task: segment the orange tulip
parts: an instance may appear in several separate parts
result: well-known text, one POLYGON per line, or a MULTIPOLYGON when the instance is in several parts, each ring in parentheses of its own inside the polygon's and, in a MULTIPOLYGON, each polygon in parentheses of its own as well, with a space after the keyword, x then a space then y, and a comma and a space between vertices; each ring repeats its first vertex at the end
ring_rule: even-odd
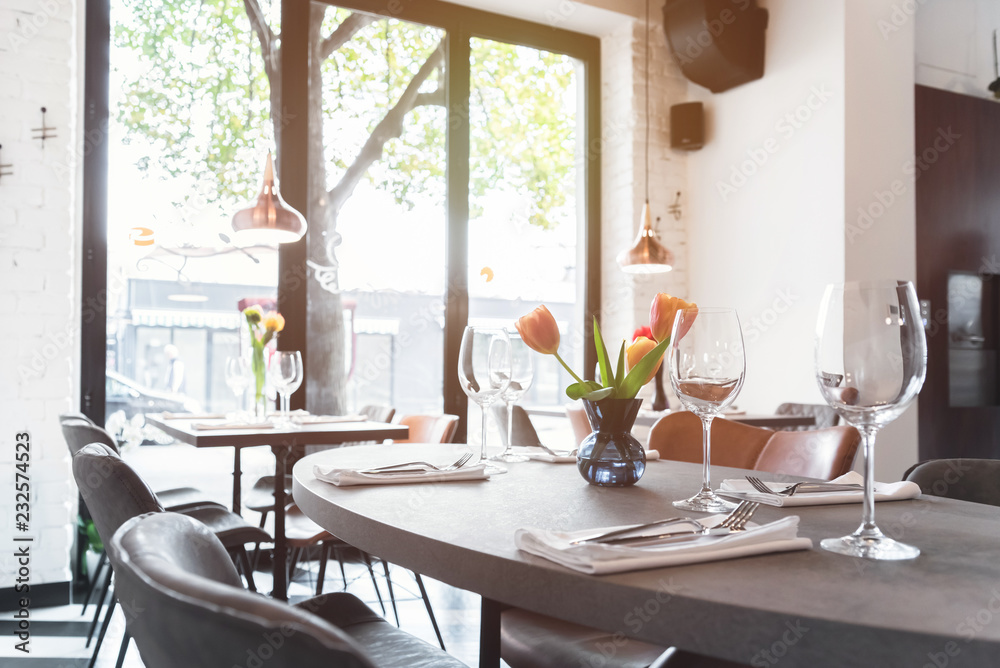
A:
MULTIPOLYGON (((677 312, 684 309, 697 308, 696 304, 687 302, 682 299, 663 293, 658 293, 653 300, 650 312, 650 326, 654 339, 658 342, 662 342, 670 337, 677 312)), ((693 319, 687 322, 683 332, 679 332, 680 336, 684 335, 690 327, 690 323, 693 323, 693 319)))
MULTIPOLYGON (((656 342, 643 336, 639 336, 626 349, 626 367, 629 372, 635 366, 648 354, 657 346, 656 342)), ((662 364, 663 356, 662 353, 655 367, 646 379, 642 382, 643 386, 652 380, 662 364)))
POLYGON ((539 353, 557 355, 560 339, 560 333, 555 319, 546 306, 541 305, 533 311, 517 320, 515 326, 522 339, 527 346, 539 353))

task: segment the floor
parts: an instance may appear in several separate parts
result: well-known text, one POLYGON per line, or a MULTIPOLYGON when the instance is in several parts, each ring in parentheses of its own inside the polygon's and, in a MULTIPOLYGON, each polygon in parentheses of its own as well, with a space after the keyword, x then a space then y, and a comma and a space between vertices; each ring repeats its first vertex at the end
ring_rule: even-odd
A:
MULTIPOLYGON (((212 499, 230 505, 232 490, 233 450, 226 448, 201 450, 183 445, 145 446, 126 451, 123 456, 155 490, 181 486, 193 486, 205 491, 212 499)), ((0 666, 16 665, 28 668, 74 668, 87 666, 92 650, 84 647, 94 606, 81 618, 81 604, 33 610, 31 654, 28 658, 14 649, 11 642, 0 644, 0 666)), ((478 666, 480 599, 477 595, 425 578, 425 583, 447 650, 469 666, 478 666)), ((391 572, 397 598, 401 628, 435 645, 437 641, 414 580, 407 570, 393 566, 391 572)), ((374 586, 365 567, 358 564, 346 564, 347 590, 362 599, 376 612, 382 612, 374 586)), ((244 449, 242 463, 244 488, 248 487, 258 476, 273 472, 273 457, 267 448, 244 449)), ((96 663, 99 668, 114 668, 124 628, 121 612, 116 610, 96 663)), ((307 598, 314 589, 317 563, 311 562, 298 571, 288 593, 293 601, 307 598)), ((344 588, 339 569, 332 565, 327 569, 325 591, 336 591, 344 588)), ((135 668, 143 666, 133 642, 126 655, 125 666, 135 668)), ((377 582, 387 608, 386 619, 395 624, 383 577, 379 575, 377 582)), ((261 592, 270 590, 269 573, 256 572, 255 579, 261 592)), ((14 630, 11 621, 0 620, 0 635, 10 638, 14 630)), ((260 518, 247 510, 243 515, 255 524, 260 518)))

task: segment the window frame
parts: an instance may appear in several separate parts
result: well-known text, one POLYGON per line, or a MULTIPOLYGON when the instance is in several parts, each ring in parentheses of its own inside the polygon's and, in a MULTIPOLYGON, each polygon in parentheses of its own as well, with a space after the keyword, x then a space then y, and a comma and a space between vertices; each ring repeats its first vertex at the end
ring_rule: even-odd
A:
MULTIPOLYGON (((449 123, 447 137, 447 289, 445 305, 443 411, 462 416, 456 440, 464 441, 468 401, 453 370, 457 368, 462 332, 468 320, 469 306, 467 275, 470 157, 469 114, 471 38, 484 38, 562 54, 581 61, 583 68, 585 218, 577 254, 582 264, 584 377, 592 379, 596 358, 590 321, 600 313, 601 213, 601 111, 600 38, 437 0, 404 3, 399 0, 318 0, 334 6, 433 26, 446 31, 449 123)), ((93 138, 84 154, 83 203, 83 253, 81 327, 81 411, 103 422, 105 407, 105 366, 107 281, 108 143, 110 67, 110 0, 87 2, 85 25, 84 137, 93 138)), ((304 39, 282 39, 282 108, 288 113, 277 154, 283 196, 291 206, 304 211, 308 200, 308 113, 293 113, 308 106, 308 84, 310 0, 283 0, 281 15, 283 35, 301 35, 304 39)), ((307 239, 279 247, 278 304, 286 318, 306 322, 307 311, 306 282, 299 279, 307 258, 307 239)), ((306 327, 287 330, 279 340, 280 348, 302 350, 304 360, 309 356, 306 327)), ((303 407, 308 378, 292 398, 292 407, 303 407)))

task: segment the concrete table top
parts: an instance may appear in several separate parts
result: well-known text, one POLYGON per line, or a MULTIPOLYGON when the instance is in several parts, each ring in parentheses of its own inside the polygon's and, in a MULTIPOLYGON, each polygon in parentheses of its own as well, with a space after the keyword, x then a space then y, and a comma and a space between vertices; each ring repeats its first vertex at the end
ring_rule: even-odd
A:
MULTIPOLYGON (((602 576, 584 575, 515 549, 512 535, 521 526, 574 530, 647 521, 675 514, 670 502, 691 495, 699 488, 700 464, 651 461, 638 485, 627 489, 601 488, 586 484, 573 465, 531 461, 507 465, 509 472, 486 481, 339 488, 313 478, 313 465, 364 466, 421 459, 449 464, 467 446, 398 444, 360 447, 316 453, 294 466, 294 498, 306 514, 333 534, 375 555, 489 599, 642 640, 760 666, 963 666, 1000 666, 1000 508, 926 496, 914 500, 877 503, 876 520, 886 534, 920 547, 922 555, 911 561, 875 562, 833 554, 817 547, 820 539, 848 534, 860 524, 861 504, 794 508, 761 507, 754 520, 764 523, 795 512, 801 519, 799 533, 815 541, 811 550, 602 576)), ((713 483, 744 475, 744 471, 713 466, 713 483)))

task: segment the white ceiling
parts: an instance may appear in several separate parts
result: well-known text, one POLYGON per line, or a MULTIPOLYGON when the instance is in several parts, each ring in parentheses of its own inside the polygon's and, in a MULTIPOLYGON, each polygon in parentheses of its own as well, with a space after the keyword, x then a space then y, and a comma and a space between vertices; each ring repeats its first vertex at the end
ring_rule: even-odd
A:
POLYGON ((631 20, 644 16, 644 0, 444 0, 452 3, 577 32, 598 36, 607 35, 631 20))

